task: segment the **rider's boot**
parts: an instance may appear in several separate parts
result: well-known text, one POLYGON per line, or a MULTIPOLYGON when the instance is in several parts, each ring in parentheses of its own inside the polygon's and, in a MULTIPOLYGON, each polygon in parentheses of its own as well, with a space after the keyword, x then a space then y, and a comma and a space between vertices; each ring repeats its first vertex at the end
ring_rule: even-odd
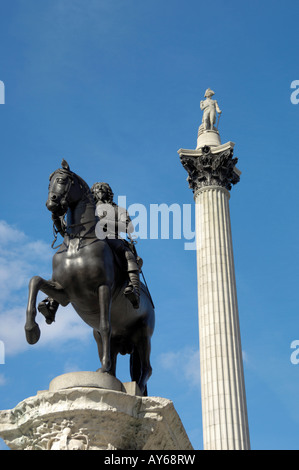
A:
POLYGON ((127 263, 127 271, 129 278, 129 285, 125 288, 124 293, 128 298, 131 302, 134 308, 139 308, 140 298, 140 288, 139 271, 139 267, 136 259, 134 255, 130 249, 125 251, 125 256, 127 263))
POLYGON ((49 324, 53 323, 55 320, 55 316, 59 306, 59 303, 53 299, 52 299, 48 297, 42 301, 38 304, 38 308, 39 312, 43 314, 46 320, 46 323, 49 324))
POLYGON ((140 300, 140 288, 139 271, 130 271, 132 272, 128 272, 129 278, 129 283, 127 287, 125 288, 124 293, 131 302, 134 308, 137 309, 139 308, 140 300))

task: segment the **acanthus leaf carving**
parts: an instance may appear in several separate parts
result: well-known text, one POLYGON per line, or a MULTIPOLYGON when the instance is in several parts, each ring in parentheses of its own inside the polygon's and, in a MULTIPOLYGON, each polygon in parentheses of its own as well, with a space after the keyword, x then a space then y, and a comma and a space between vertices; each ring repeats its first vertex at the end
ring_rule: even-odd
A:
POLYGON ((235 169, 238 159, 233 157, 233 149, 227 149, 221 152, 213 153, 210 147, 204 146, 200 155, 188 155, 180 154, 181 162, 188 174, 187 180, 191 189, 195 192, 203 187, 210 186, 221 186, 228 190, 229 190, 240 181, 240 177, 238 173, 235 169))

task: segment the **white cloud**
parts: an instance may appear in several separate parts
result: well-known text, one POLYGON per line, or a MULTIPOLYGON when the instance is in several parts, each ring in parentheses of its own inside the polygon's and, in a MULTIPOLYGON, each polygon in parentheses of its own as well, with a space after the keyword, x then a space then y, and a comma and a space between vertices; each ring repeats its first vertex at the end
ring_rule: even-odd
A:
POLYGON ((40 347, 45 346, 57 345, 57 343, 62 344, 70 340, 87 341, 92 337, 92 329, 87 324, 86 325, 73 308, 71 305, 64 307, 60 306, 56 316, 56 321, 50 325, 46 324, 42 315, 39 316, 39 320, 41 331, 41 337, 38 343, 40 347))
POLYGON ((0 387, 5 385, 7 382, 7 380, 5 376, 3 375, 5 374, 0 374, 0 387))
POLYGON ((27 345, 26 345, 24 332, 25 314, 26 309, 18 308, 11 308, 5 312, 1 312, 0 317, 0 337, 4 344, 5 348, 5 355, 16 354, 26 349, 27 345))
MULTIPOLYGON (((186 381, 190 386, 195 387, 200 387, 200 360, 199 351, 191 348, 187 347, 180 350, 174 352, 170 352, 164 353, 159 356, 159 359, 161 366, 181 378, 183 376, 186 381)), ((249 366, 250 362, 248 354, 244 351, 242 351, 242 355, 244 363, 249 366)))
MULTIPOLYGON (((22 352, 30 347, 26 342, 24 329, 28 292, 28 283, 31 277, 35 275, 50 277, 51 273, 53 250, 42 240, 32 241, 21 231, 0 220, 0 340, 4 342, 6 355, 14 355, 22 352)), ((64 308, 60 306, 57 315, 57 321, 51 325, 47 325, 43 316, 38 313, 37 320, 41 329, 41 338, 35 347, 39 348, 62 344, 69 340, 85 341, 92 335, 92 331, 77 314, 72 307, 70 306, 64 308)), ((38 301, 45 297, 41 292, 38 297, 38 301)))
POLYGON ((159 360, 162 367, 167 370, 173 373, 177 374, 178 378, 182 381, 182 376, 188 384, 192 387, 200 387, 200 368, 199 351, 187 347, 183 349, 173 352, 164 353, 160 355, 159 360))
POLYGON ((22 241, 26 238, 25 234, 16 228, 7 224, 7 222, 3 220, 0 220, 0 240, 1 246, 13 243, 22 241))
MULTIPOLYGON (((0 311, 4 310, 8 303, 16 305, 17 303, 16 299, 19 295, 20 289, 27 288, 29 279, 36 274, 45 275, 51 268, 51 258, 53 254, 50 247, 44 242, 39 240, 35 241, 30 240, 23 232, 14 227, 10 226, 4 221, 0 219, 0 311)), ((0 325, 0 338, 1 336, 1 323, 0 325)))
POLYGON ((12 308, 7 311, 0 314, 0 332, 1 340, 4 342, 6 355, 15 355, 22 352, 31 347, 40 348, 59 346, 70 340, 76 339, 78 342, 87 341, 92 337, 92 329, 87 325, 82 320, 71 306, 64 307, 59 307, 56 321, 50 325, 47 325, 43 316, 38 313, 36 320, 40 326, 41 334, 39 342, 33 346, 28 345, 25 337, 25 333, 24 329, 26 308, 12 308))
POLYGON ((76 372, 81 370, 79 366, 71 361, 67 361, 64 366, 64 373, 76 372))

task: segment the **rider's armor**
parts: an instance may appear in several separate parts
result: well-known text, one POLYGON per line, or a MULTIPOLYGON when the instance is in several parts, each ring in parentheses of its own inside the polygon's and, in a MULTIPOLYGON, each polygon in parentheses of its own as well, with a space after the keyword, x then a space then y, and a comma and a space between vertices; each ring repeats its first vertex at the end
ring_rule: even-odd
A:
POLYGON ((114 202, 104 203, 100 199, 97 203, 97 213, 102 232, 106 233, 106 239, 113 252, 117 255, 120 260, 121 264, 127 273, 129 278, 129 283, 124 292, 135 308, 139 308, 140 292, 140 284, 139 273, 142 262, 141 258, 135 256, 132 249, 136 252, 133 243, 129 243, 121 237, 121 232, 130 235, 134 230, 132 222, 128 213, 125 209, 118 206, 114 202))

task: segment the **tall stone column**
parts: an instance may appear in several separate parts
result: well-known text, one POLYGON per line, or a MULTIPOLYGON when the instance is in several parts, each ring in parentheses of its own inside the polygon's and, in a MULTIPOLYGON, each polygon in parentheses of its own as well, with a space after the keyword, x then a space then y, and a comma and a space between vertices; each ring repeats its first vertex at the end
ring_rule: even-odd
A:
POLYGON ((233 157, 233 142, 221 145, 217 129, 203 131, 201 126, 196 150, 187 150, 181 148, 178 152, 182 163, 188 174, 188 183, 194 194, 196 219, 199 331, 203 432, 205 450, 248 450, 250 446, 244 378, 236 286, 229 206, 230 188, 240 180, 240 173, 235 166, 238 160, 233 157))

